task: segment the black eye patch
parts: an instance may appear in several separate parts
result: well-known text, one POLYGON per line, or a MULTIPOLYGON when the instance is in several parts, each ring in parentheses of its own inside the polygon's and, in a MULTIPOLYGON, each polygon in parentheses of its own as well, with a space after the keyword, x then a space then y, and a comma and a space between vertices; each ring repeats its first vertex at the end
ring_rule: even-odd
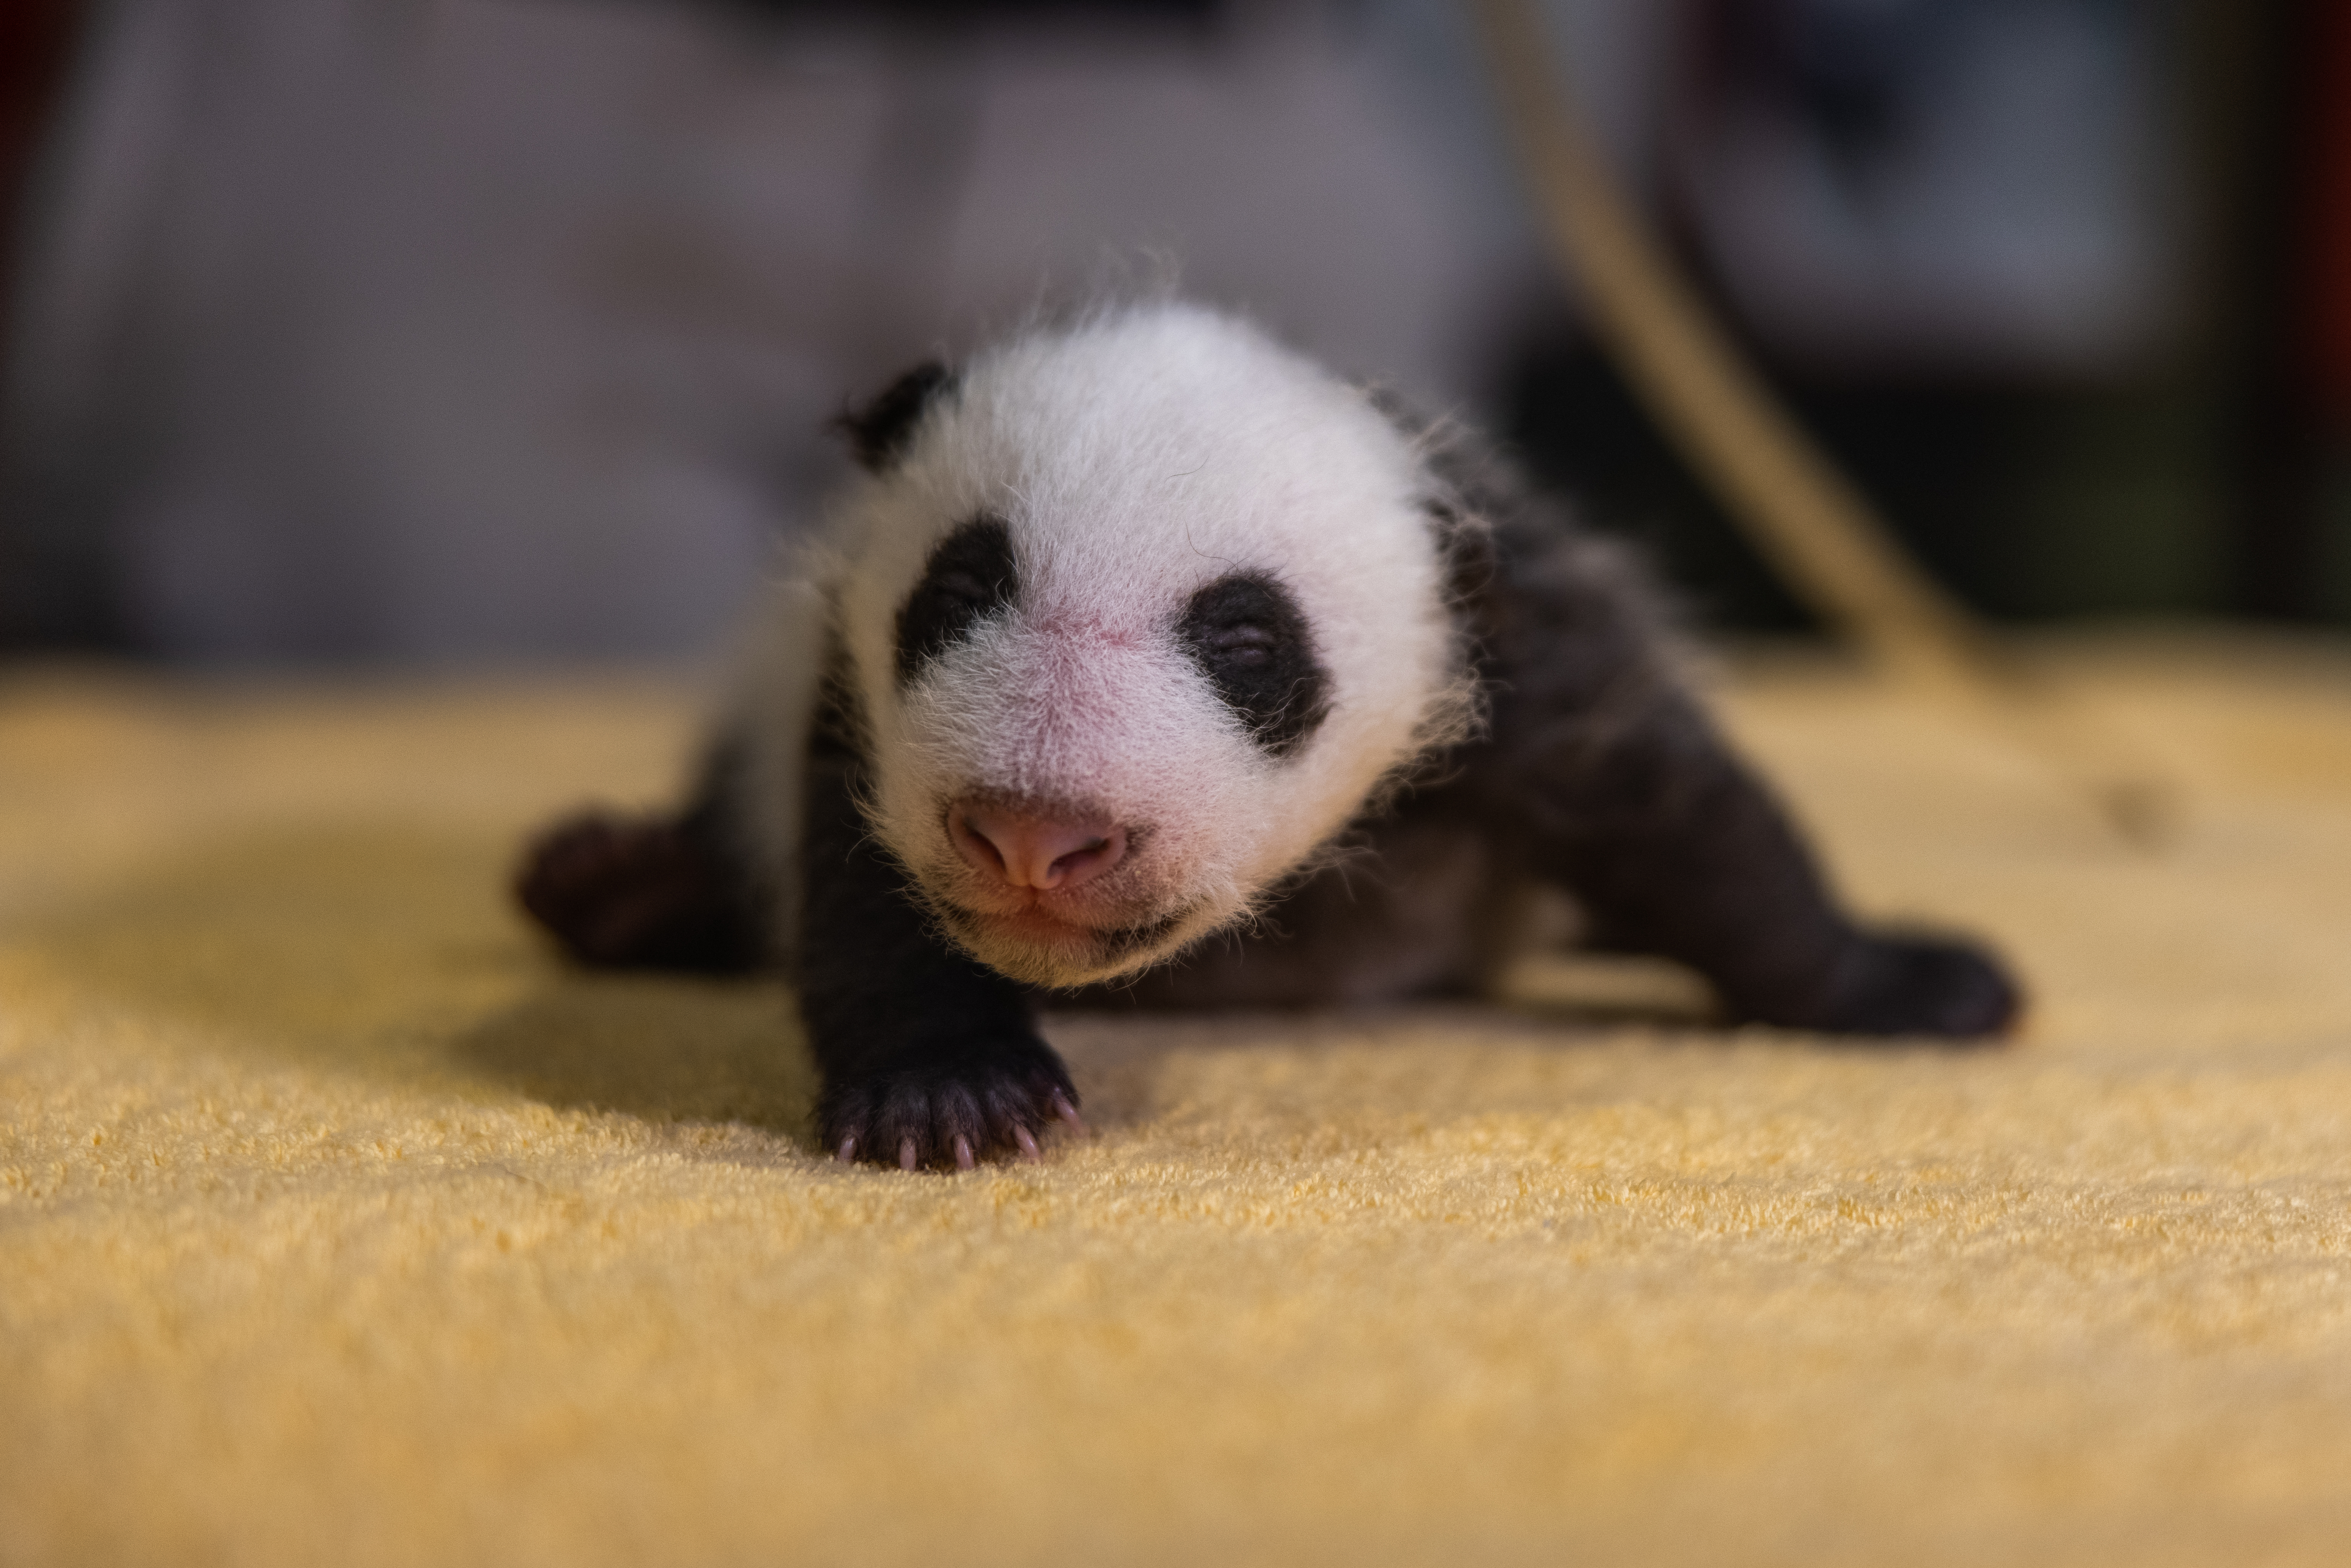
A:
POLYGON ((978 621, 1009 604, 1018 591, 1017 568, 1008 525, 1002 518, 984 515, 958 527, 934 549, 922 577, 901 609, 896 621, 896 678, 902 687, 912 683, 924 665, 968 635, 978 621))
POLYGON ((1317 660, 1306 619, 1290 594, 1274 579, 1259 573, 1225 577, 1199 590, 1191 599, 1177 632, 1225 704, 1242 719, 1258 746, 1277 758, 1290 755, 1322 721, 1329 713, 1329 675, 1317 660))

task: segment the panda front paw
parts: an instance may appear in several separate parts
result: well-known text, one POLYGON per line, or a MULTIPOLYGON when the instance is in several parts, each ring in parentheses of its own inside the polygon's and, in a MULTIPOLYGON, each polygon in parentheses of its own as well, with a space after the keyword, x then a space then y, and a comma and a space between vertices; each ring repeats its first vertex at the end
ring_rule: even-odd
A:
POLYGON ((969 1170, 980 1161, 1013 1156, 1033 1161, 1040 1157, 1039 1137, 1058 1123, 1083 1134, 1077 1092, 1056 1053, 1034 1039, 981 1039, 911 1050, 827 1083, 818 1108, 819 1135, 839 1160, 896 1166, 904 1170, 951 1166, 969 1170))
POLYGON ((1974 946, 1949 939, 1879 935, 1860 936, 1839 966, 1822 1014, 1811 1026, 1832 1032, 1890 1036, 1930 1036, 1959 1040, 1981 1040, 2006 1034, 2017 1021, 2022 1004, 2022 992, 1996 958, 1974 946))

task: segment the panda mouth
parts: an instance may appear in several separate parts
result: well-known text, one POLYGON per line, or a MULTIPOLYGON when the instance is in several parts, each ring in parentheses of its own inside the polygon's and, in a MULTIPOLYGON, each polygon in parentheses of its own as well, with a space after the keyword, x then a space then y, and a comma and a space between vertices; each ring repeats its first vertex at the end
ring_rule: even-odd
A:
POLYGON ((1033 907, 1011 912, 984 912, 955 906, 950 917, 960 926, 994 935, 1053 945, 1096 943, 1103 934, 1101 929, 1033 907))
POLYGON ((1008 939, 1027 945, 1085 951, 1093 961, 1114 963, 1162 942, 1184 924, 1192 912, 1187 909, 1144 922, 1118 925, 1091 925, 1070 920, 1034 906, 1015 912, 982 912, 946 904, 941 911, 958 936, 969 940, 1008 939))
MULTIPOLYGON (((1174 879, 1164 862, 1134 852, 1150 829, 1127 829, 1127 853, 1107 872, 1072 885, 1020 885, 967 852, 936 858, 917 878, 922 898, 948 938, 974 959, 1017 980, 1051 989, 1093 983, 1155 962, 1196 921, 1204 904, 1174 879)), ((944 825, 951 846, 956 814, 951 809, 944 825)))

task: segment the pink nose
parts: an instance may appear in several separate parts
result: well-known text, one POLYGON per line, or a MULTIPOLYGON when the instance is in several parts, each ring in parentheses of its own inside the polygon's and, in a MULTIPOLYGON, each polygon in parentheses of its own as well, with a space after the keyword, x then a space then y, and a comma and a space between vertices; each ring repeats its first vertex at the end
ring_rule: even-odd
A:
POLYGON ((977 869, 1012 886, 1048 890, 1073 888, 1104 873, 1119 862, 1128 848, 1125 830, 1107 822, 1040 816, 985 803, 958 802, 948 810, 948 832, 960 853, 977 869))

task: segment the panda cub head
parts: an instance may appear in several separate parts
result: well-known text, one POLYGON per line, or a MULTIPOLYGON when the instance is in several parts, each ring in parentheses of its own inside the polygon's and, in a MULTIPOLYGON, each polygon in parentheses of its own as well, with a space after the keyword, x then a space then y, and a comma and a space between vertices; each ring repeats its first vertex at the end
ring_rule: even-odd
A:
POLYGON ((1132 973, 1237 920, 1324 844, 1414 758, 1462 734, 1472 710, 1467 654, 1449 611, 1427 476, 1412 444, 1355 389, 1227 316, 1175 305, 1130 309, 1009 342, 954 371, 924 366, 844 423, 869 473, 838 518, 834 634, 867 760, 867 816, 946 933, 984 964, 1032 985, 1070 988, 1132 973))

